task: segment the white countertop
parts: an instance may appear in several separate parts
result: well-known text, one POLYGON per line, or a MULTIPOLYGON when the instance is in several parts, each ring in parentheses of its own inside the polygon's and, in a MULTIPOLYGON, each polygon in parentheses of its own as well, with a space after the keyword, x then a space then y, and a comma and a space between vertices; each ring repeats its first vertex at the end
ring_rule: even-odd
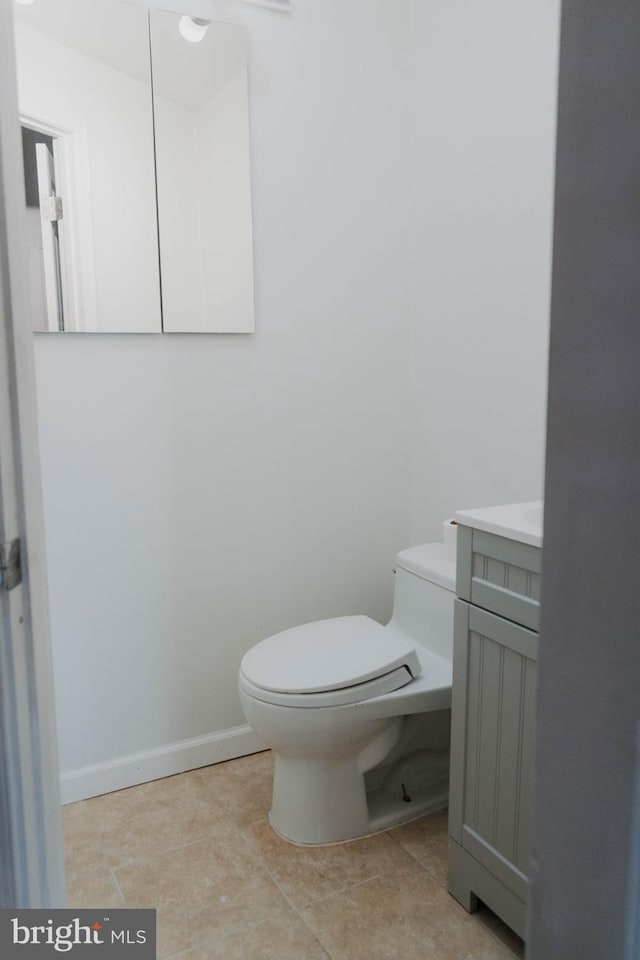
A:
POLYGON ((456 512, 454 519, 460 524, 538 547, 542 547, 543 529, 543 501, 531 501, 527 502, 462 510, 456 512))

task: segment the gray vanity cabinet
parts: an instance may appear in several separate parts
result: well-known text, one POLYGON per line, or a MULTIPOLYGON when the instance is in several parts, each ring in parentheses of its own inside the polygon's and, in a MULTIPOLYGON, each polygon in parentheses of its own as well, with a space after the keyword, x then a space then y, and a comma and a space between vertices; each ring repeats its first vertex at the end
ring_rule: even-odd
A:
POLYGON ((455 604, 449 835, 449 891, 471 912, 480 898, 520 935, 524 937, 528 888, 529 821, 531 798, 541 549, 466 527, 458 527, 457 595, 455 604))

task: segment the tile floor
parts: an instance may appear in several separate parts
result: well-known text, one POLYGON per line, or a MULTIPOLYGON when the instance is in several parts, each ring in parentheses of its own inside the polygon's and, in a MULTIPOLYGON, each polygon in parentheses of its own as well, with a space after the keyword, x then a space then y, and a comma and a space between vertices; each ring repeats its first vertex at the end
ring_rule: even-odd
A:
POLYGON ((64 813, 69 906, 78 907, 153 907, 157 908, 158 960, 419 960, 507 960, 524 956, 522 942, 486 909, 470 916, 446 891, 446 813, 438 813, 357 842, 320 848, 300 848, 279 839, 268 826, 272 764, 270 753, 260 753, 66 806, 64 813))

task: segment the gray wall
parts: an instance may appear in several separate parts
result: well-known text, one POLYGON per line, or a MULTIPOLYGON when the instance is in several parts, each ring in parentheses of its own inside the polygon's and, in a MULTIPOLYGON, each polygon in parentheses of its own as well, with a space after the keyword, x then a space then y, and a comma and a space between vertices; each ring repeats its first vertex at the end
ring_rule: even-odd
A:
POLYGON ((529 960, 615 960, 624 956, 635 757, 634 733, 640 712, 640 228, 640 5, 634 0, 564 0, 562 20, 550 366, 536 804, 529 960))

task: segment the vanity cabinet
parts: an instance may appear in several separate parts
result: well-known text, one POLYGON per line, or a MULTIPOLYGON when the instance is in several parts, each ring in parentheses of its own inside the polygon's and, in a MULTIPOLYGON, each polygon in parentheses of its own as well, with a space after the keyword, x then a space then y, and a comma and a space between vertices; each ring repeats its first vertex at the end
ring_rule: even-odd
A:
POLYGON ((471 912, 481 899, 518 934, 524 937, 528 892, 529 819, 531 803, 541 556, 541 548, 461 525, 458 529, 458 554, 455 611, 449 833, 449 891, 471 912))

